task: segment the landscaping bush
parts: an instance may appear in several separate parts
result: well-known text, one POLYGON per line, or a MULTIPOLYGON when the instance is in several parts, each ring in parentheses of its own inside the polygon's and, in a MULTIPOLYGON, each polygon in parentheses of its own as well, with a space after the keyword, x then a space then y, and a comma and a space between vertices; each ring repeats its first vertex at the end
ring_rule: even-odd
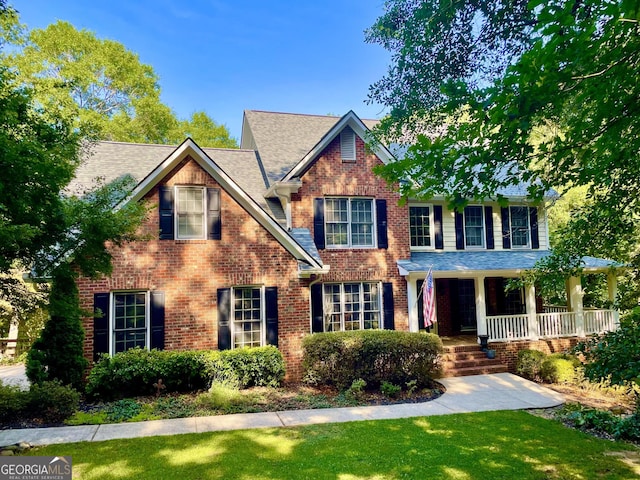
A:
POLYGON ((523 377, 534 381, 539 379, 542 363, 546 356, 546 353, 536 350, 525 349, 518 352, 518 356, 516 366, 516 372, 523 377))
POLYGON ((152 394, 156 392, 154 385, 161 379, 164 386, 163 391, 188 391, 206 388, 207 382, 204 371, 204 363, 205 353, 200 351, 164 351, 135 348, 111 356, 105 355, 98 361, 91 371, 87 379, 86 392, 89 397, 100 397, 104 399, 118 398, 152 394))
POLYGON ((553 383, 571 383, 575 381, 576 377, 576 368, 581 365, 580 361, 575 357, 568 354, 557 353, 547 356, 543 361, 540 368, 540 377, 544 382, 553 383))
POLYGON ((70 417, 79 408, 80 393, 71 387, 64 385, 57 381, 46 381, 39 384, 35 384, 30 387, 25 413, 27 417, 40 419, 46 423, 59 423, 70 417))
POLYGON ((0 384, 0 422, 4 423, 32 419, 37 419, 45 423, 60 423, 72 415, 78 409, 80 394, 71 387, 61 385, 59 381, 45 381, 40 384, 32 385, 29 390, 22 390, 16 386, 4 385, 0 384))
POLYGON ((9 421, 13 421, 20 417, 28 401, 28 391, 21 390, 20 387, 12 385, 5 385, 0 382, 0 423, 5 423, 9 421))
POLYGON ((320 333, 307 336, 303 340, 303 367, 305 374, 305 380, 309 383, 335 386, 341 389, 347 389, 355 380, 362 379, 369 389, 375 390, 380 388, 383 382, 399 385, 404 385, 413 380, 417 381, 419 386, 427 386, 431 379, 439 375, 439 355, 442 350, 442 343, 438 336, 431 334, 402 332, 385 330, 365 330, 348 332, 320 333))
POLYGON ((179 392, 203 390, 207 388, 215 381, 236 381, 241 388, 253 386, 279 386, 284 376, 284 361, 280 352, 273 346, 256 348, 221 351, 166 351, 133 349, 111 356, 103 356, 90 373, 87 381, 86 390, 88 396, 109 399, 153 394, 158 392, 157 383, 161 378, 163 387, 160 392, 179 392))
POLYGON ((284 360, 280 351, 274 346, 209 352, 206 357, 206 369, 205 374, 211 384, 216 381, 222 382, 237 381, 240 388, 247 388, 253 386, 279 387, 285 375, 285 369, 284 360))

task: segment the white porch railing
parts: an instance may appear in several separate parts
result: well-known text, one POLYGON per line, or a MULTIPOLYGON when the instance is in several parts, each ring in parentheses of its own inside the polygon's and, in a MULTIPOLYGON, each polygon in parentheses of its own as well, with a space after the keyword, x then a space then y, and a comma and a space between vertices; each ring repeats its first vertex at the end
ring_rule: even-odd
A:
POLYGON ((537 314, 536 316, 538 328, 538 336, 541 338, 548 338, 574 336, 577 336, 576 312, 566 312, 545 313, 537 314))
MULTIPOLYGON (((490 341, 530 340, 542 338, 574 337, 580 335, 579 315, 575 312, 558 311, 536 314, 535 332, 530 327, 528 314, 490 316, 486 317, 487 327, 487 332, 490 341)), ((617 326, 617 313, 613 310, 585 310, 582 314, 582 331, 587 335, 615 330, 617 326)))
POLYGON ((530 337, 528 318, 528 314, 521 314, 519 315, 507 315, 491 316, 486 318, 487 322, 487 333, 489 336, 489 341, 504 341, 522 339, 530 337))
POLYGON ((584 313, 585 334, 592 334, 615 330, 618 325, 616 311, 612 310, 586 310, 584 313))
POLYGON ((567 306, 547 305, 543 305, 543 309, 544 313, 554 313, 565 312, 569 311, 567 306))

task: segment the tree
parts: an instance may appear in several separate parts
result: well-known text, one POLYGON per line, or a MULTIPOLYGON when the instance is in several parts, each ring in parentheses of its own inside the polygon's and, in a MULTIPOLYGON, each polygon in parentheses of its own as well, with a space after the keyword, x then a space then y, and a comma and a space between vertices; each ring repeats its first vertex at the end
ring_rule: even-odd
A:
POLYGON ((624 261, 637 243, 640 176, 640 86, 637 81, 640 58, 639 2, 628 0, 485 1, 388 0, 384 15, 367 31, 367 41, 380 43, 393 53, 393 62, 386 77, 370 87, 370 99, 383 103, 391 109, 376 133, 384 140, 411 144, 405 158, 378 170, 389 181, 411 178, 411 182, 400 183, 403 194, 424 199, 442 194, 454 208, 473 200, 492 198, 504 203, 505 199, 498 193, 502 187, 528 183, 530 199, 540 201, 551 187, 562 191, 579 185, 587 188, 586 203, 558 233, 556 248, 572 263, 585 254, 609 256, 624 261))
POLYGON ((78 30, 68 22, 59 21, 43 29, 35 29, 30 32, 23 48, 7 58, 7 65, 17 70, 20 82, 33 90, 34 98, 42 105, 45 112, 53 118, 65 118, 84 133, 98 139, 146 143, 180 143, 196 122, 216 130, 215 136, 199 130, 195 140, 205 146, 237 147, 235 140, 230 138, 226 127, 218 125, 201 111, 190 121, 179 121, 172 110, 161 102, 158 78, 151 66, 141 63, 138 55, 126 49, 124 45, 114 41, 97 38, 94 33, 86 30, 78 30))

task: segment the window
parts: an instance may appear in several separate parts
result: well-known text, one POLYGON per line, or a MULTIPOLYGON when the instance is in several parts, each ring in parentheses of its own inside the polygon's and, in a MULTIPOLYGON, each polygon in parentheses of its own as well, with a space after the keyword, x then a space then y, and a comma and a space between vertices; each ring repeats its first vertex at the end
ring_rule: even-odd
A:
POLYGON ((424 247, 428 248, 432 247, 431 233, 432 229, 431 224, 432 220, 431 215, 431 206, 409 206, 410 226, 410 235, 411 247, 424 247))
POLYGON ((381 317, 381 296, 379 283, 345 283, 343 284, 325 284, 323 290, 324 331, 344 331, 382 328, 381 317))
POLYGON ((530 231, 529 208, 525 206, 509 206, 510 218, 510 224, 511 244, 512 248, 530 248, 530 231))
POLYGON ((326 198, 325 204, 326 241, 327 247, 374 247, 374 224, 373 199, 347 198, 326 198))
POLYGON ((252 347, 258 347, 264 344, 263 339, 263 335, 262 288, 256 287, 233 288, 233 294, 232 329, 231 333, 233 341, 233 348, 252 347))
POLYGON ((464 238, 466 247, 484 248, 484 219, 482 206, 467 206, 464 210, 464 238))
POLYGON ((200 187, 176 187, 177 195, 176 207, 177 239, 201 239, 205 238, 205 199, 204 188, 200 187))
POLYGON ((355 133, 351 128, 347 127, 340 133, 340 139, 341 157, 342 161, 352 162, 356 161, 355 133))
POLYGON ((147 342, 149 331, 149 321, 148 296, 147 292, 122 292, 112 294, 113 307, 112 334, 112 348, 109 350, 114 353, 122 352, 135 347, 147 348, 148 342, 147 342))

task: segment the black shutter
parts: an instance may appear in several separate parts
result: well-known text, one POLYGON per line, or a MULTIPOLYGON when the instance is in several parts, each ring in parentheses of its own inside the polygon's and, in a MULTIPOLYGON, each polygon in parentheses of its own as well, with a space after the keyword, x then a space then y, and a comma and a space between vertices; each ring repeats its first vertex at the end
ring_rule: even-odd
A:
POLYGON ((383 295, 383 319, 384 323, 383 328, 389 330, 395 330, 394 313, 393 284, 384 282, 382 285, 383 295))
POLYGON ((377 228, 377 234, 378 248, 387 249, 388 247, 387 220, 387 204, 385 199, 375 199, 376 208, 377 228))
POLYGON ((312 327, 312 333, 319 333, 324 331, 323 322, 323 289, 322 284, 315 284, 311 286, 311 305, 312 327))
POLYGON ((159 217, 160 239, 166 240, 169 239, 174 239, 174 219, 173 215, 174 211, 174 204, 173 187, 161 186, 159 189, 159 217))
POLYGON ((218 328, 218 350, 227 350, 231 348, 231 331, 230 326, 231 304, 231 288, 217 289, 218 328))
POLYGON ((154 349, 163 350, 165 346, 165 296, 164 292, 158 291, 152 291, 150 294, 150 310, 151 314, 150 323, 151 328, 150 349, 154 349))
POLYGON ((460 250, 464 249, 464 218, 462 213, 455 211, 455 222, 456 244, 456 249, 460 250))
POLYGON ((442 206, 433 206, 434 224, 434 228, 435 230, 434 235, 435 249, 444 249, 443 234, 443 211, 442 206))
POLYGON ((535 207, 529 207, 529 218, 531 234, 531 244, 533 249, 540 249, 539 240, 538 221, 537 208, 535 207))
POLYGON ((212 240, 221 240, 221 219, 220 196, 220 189, 214 188, 207 188, 207 222, 208 238, 212 240))
POLYGON ((93 339, 93 355, 94 361, 97 361, 102 353, 109 353, 109 317, 110 297, 110 293, 94 293, 94 316, 93 339))
POLYGON ((315 198, 314 201, 314 241, 318 249, 325 249, 325 238, 324 215, 324 198, 315 198))
POLYGON ((502 240, 504 249, 511 249, 510 234, 510 222, 509 207, 501 207, 502 227, 502 240))
POLYGON ((267 344, 270 345, 278 346, 278 316, 277 287, 265 287, 265 294, 266 328, 266 336, 267 344))
POLYGON ((490 206, 485 206, 484 208, 486 241, 487 249, 495 249, 494 236, 493 224, 492 207, 490 206))

